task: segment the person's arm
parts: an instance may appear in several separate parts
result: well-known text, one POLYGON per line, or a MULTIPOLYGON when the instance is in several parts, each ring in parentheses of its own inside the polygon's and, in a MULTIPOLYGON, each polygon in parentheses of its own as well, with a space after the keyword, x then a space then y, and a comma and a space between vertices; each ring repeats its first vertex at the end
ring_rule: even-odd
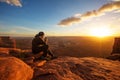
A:
POLYGON ((45 43, 46 39, 44 41, 41 39, 39 39, 39 43, 38 47, 42 47, 46 45, 46 41, 45 43))
POLYGON ((44 45, 45 44, 42 44, 38 45, 38 47, 43 47, 44 45))
POLYGON ((48 44, 48 38, 46 36, 44 39, 45 44, 48 44))

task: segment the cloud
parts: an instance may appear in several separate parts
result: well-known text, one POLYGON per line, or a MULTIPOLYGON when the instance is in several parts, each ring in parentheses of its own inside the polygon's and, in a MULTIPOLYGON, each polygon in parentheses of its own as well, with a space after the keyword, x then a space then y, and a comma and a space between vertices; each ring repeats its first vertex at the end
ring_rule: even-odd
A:
POLYGON ((22 0, 0 0, 0 2, 6 2, 8 4, 17 6, 22 7, 22 5, 20 1, 22 0))
POLYGON ((115 11, 113 12, 115 13, 120 13, 120 9, 115 11))
POLYGON ((65 19, 61 21, 58 25, 64 25, 62 26, 67 25, 71 25, 71 24, 80 22, 81 19, 76 17, 72 17, 65 19))
MULTIPOLYGON (((82 14, 80 15, 82 16, 76 17, 77 16, 72 16, 72 17, 61 20, 59 24, 57 25, 63 25, 61 26, 65 25, 64 26, 70 25, 75 23, 79 23, 79 22, 87 20, 89 18, 91 18, 101 16, 105 14, 106 12, 110 12, 115 10, 119 10, 120 8, 120 1, 116 1, 114 2, 113 2, 105 4, 98 9, 96 10, 86 12, 82 14)), ((77 14, 78 14, 78 13, 77 12, 77 14)))
POLYGON ((109 3, 104 5, 97 10, 100 12, 107 12, 115 10, 120 9, 120 1, 115 2, 109 3))
POLYGON ((87 20, 87 19, 95 17, 104 15, 104 13, 101 13, 95 10, 91 11, 89 11, 81 15, 81 19, 83 20, 87 20))

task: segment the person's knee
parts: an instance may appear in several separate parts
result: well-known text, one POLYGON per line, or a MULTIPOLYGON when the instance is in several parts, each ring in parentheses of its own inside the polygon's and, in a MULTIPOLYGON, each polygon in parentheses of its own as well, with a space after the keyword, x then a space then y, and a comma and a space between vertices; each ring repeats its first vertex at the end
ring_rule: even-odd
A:
POLYGON ((40 52, 34 55, 35 58, 38 58, 42 56, 43 55, 43 51, 40 52))
POLYGON ((47 45, 46 44, 43 48, 45 49, 43 50, 46 50, 50 47, 47 45))

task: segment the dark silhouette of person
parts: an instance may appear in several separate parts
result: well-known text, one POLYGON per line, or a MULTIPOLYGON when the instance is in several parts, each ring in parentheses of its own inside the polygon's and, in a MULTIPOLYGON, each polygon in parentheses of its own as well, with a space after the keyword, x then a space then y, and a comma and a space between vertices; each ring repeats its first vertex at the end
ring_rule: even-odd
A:
POLYGON ((37 53, 38 56, 36 57, 39 57, 34 59, 46 59, 47 55, 51 56, 52 59, 53 55, 51 51, 50 52, 49 47, 47 43, 48 40, 45 36, 44 32, 40 32, 37 34, 36 35, 33 39, 32 42, 32 53, 36 55, 37 53), (41 55, 41 53, 42 53, 42 54, 41 55))

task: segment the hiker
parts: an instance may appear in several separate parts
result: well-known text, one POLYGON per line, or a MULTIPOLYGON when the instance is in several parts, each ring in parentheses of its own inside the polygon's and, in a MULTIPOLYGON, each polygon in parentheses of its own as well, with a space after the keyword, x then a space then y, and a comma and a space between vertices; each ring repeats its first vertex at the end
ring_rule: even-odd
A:
POLYGON ((35 56, 36 61, 37 60, 41 59, 45 59, 46 60, 47 59, 47 55, 49 55, 51 58, 54 57, 52 53, 49 49, 49 45, 48 47, 47 42, 48 41, 46 37, 45 36, 44 32, 40 32, 37 34, 36 35, 33 39, 32 42, 32 52, 35 56))

